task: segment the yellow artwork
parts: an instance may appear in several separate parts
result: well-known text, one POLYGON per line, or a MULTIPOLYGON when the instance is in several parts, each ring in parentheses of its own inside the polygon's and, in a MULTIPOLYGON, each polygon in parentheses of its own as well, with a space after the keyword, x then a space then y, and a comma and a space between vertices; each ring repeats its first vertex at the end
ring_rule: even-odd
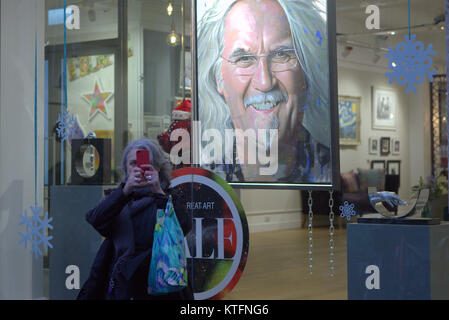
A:
POLYGON ((98 55, 96 56, 86 56, 70 58, 68 61, 68 68, 69 80, 73 81, 77 79, 88 75, 110 66, 114 64, 111 60, 112 55, 98 55))

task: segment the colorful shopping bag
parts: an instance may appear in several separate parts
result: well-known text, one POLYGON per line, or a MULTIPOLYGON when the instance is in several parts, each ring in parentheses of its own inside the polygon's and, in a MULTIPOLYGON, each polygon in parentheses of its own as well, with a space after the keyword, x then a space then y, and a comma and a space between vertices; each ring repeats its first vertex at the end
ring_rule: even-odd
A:
POLYGON ((157 219, 154 231, 154 237, 148 282, 148 293, 152 295, 159 295, 179 291, 187 287, 187 262, 184 244, 184 235, 175 213, 172 201, 172 197, 170 196, 166 206, 165 210, 157 210, 157 219))

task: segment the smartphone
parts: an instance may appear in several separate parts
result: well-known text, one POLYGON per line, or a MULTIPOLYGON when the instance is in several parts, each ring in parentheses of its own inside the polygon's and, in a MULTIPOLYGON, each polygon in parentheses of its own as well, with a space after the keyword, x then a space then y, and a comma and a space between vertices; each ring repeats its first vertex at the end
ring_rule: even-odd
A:
POLYGON ((150 165, 150 162, 149 151, 145 149, 140 149, 136 151, 136 165, 140 168, 145 171, 144 167, 143 169, 142 166, 143 165, 150 165))

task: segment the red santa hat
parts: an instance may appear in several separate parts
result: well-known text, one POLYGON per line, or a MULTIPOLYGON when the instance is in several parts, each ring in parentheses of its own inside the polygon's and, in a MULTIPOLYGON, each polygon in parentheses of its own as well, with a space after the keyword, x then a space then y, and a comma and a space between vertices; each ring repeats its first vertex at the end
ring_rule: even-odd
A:
POLYGON ((191 118, 191 101, 186 99, 178 104, 178 106, 173 110, 172 115, 172 119, 175 120, 187 120, 191 118))

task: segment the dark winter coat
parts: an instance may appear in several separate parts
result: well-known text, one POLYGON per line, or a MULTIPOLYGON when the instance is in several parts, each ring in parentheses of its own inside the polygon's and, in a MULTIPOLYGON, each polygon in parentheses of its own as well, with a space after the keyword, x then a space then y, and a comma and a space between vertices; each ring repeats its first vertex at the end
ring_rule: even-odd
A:
MULTIPOLYGON (((133 299, 186 299, 193 300, 193 293, 190 280, 188 287, 182 291, 162 296, 149 296, 144 293, 137 297, 132 296, 136 294, 132 284, 138 283, 140 293, 146 285, 149 265, 151 257, 152 242, 157 209, 165 207, 168 197, 158 194, 152 194, 148 188, 142 188, 135 191, 128 197, 123 192, 123 183, 118 188, 105 191, 105 196, 98 205, 86 214, 86 220, 105 238, 94 260, 89 277, 81 289, 77 299, 83 300, 104 299, 124 300, 133 299), (146 245, 138 245, 142 242, 146 245)), ((185 236, 189 233, 192 228, 190 211, 185 208, 186 201, 181 192, 171 189, 167 192, 172 195, 175 212, 185 236)))

